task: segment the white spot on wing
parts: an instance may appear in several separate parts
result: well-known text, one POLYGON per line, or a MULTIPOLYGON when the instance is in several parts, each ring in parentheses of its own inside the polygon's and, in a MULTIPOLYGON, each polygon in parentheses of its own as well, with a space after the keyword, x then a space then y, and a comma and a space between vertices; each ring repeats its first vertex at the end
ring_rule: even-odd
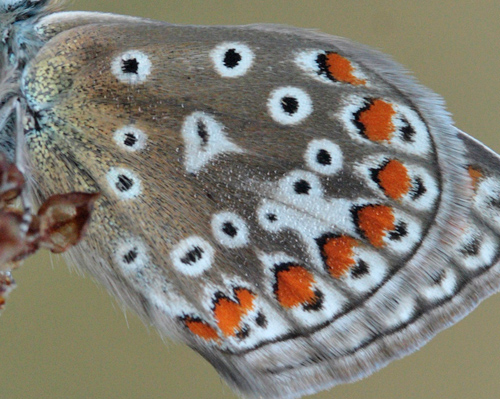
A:
POLYGON ((494 238, 488 233, 471 226, 464 233, 454 249, 454 260, 463 267, 468 270, 472 271, 492 265, 498 250, 498 245, 494 238))
POLYGON ((211 116, 203 112, 194 112, 185 119, 182 129, 182 135, 185 143, 184 162, 186 171, 190 173, 197 173, 208 163, 221 154, 226 153, 240 153, 244 151, 229 140, 225 134, 223 125, 218 122, 211 116))
POLYGON ((488 177, 480 181, 474 199, 474 207, 478 213, 482 215, 484 220, 488 223, 491 228, 498 232, 500 231, 500 205, 499 201, 500 195, 500 180, 492 177, 488 177))
POLYGON ((360 293, 366 293, 372 290, 382 283, 389 270, 388 265, 384 258, 377 254, 376 252, 361 248, 355 246, 354 251, 354 258, 357 262, 355 266, 349 270, 348 274, 344 277, 342 277, 342 281, 351 289, 360 293), (364 262, 367 268, 367 273, 362 275, 358 275, 354 272, 356 267, 359 267, 359 262, 364 262))
POLYGON ((311 205, 315 198, 319 199, 323 197, 323 190, 320 181, 316 175, 310 172, 299 170, 293 170, 279 181, 279 188, 276 194, 283 198, 285 198, 295 204, 297 203, 306 208, 311 205))
POLYGON ((145 246, 141 239, 135 237, 124 240, 116 245, 114 256, 116 264, 125 272, 130 272, 137 271, 145 267, 148 261, 147 251, 145 246))
POLYGON ((197 276, 201 274, 212 266, 215 251, 211 245, 205 240, 198 236, 192 236, 183 240, 176 245, 170 254, 171 259, 175 268, 185 275, 192 276, 197 276))
POLYGON ((149 58, 145 53, 135 50, 130 50, 114 58, 111 64, 111 70, 113 74, 119 81, 133 85, 145 82, 151 71, 151 62, 149 58))
POLYGON ((388 314, 389 317, 385 320, 387 327, 397 327, 400 325, 409 321, 415 312, 416 306, 414 299, 408 296, 397 300, 392 301, 391 305, 387 304, 390 310, 388 314))
POLYGON ((141 150, 146 147, 147 140, 147 136, 144 132, 133 125, 127 125, 115 131, 113 138, 117 145, 122 149, 126 151, 133 152, 141 150))
POLYGON ((140 195, 142 191, 141 182, 138 176, 133 172, 128 169, 119 167, 112 167, 108 172, 106 176, 108 183, 113 191, 119 199, 123 200, 127 200, 132 199, 140 195))
POLYGON ((277 122, 284 125, 294 125, 300 123, 312 113, 313 109, 312 101, 309 95, 302 89, 295 87, 288 86, 276 89, 270 93, 267 105, 271 117, 277 122))
POLYGON ((397 278, 394 277, 382 286, 379 291, 366 302, 366 307, 368 311, 372 313, 380 324, 388 329, 397 328, 406 323, 412 318, 416 311, 417 305, 414 297, 414 293, 408 290, 408 283, 403 277, 397 278))
POLYGON ((422 230, 420 225, 417 220, 398 210, 393 208, 394 215, 395 219, 394 223, 396 227, 396 231, 391 232, 382 239, 387 244, 387 248, 395 252, 404 254, 412 251, 422 238, 422 230))
POLYGON ((226 42, 220 44, 211 51, 210 56, 214 64, 216 71, 223 77, 232 78, 239 77, 247 73, 253 64, 254 54, 248 46, 242 43, 234 42, 226 42))
POLYGON ((456 288, 457 284, 457 277, 454 271, 450 269, 444 269, 440 271, 440 276, 436 275, 439 279, 439 281, 431 281, 428 286, 420 288, 424 297, 430 302, 435 302, 446 298, 452 296, 456 288))
POLYGON ((315 172, 326 175, 331 175, 336 173, 342 169, 343 163, 343 155, 339 146, 327 139, 321 139, 317 140, 313 140, 310 142, 304 155, 307 166, 315 172))
POLYGON ((222 245, 231 248, 238 248, 249 244, 249 235, 248 228, 244 220, 236 214, 231 212, 220 212, 222 213, 215 214, 212 219, 212 230, 215 237, 222 245))

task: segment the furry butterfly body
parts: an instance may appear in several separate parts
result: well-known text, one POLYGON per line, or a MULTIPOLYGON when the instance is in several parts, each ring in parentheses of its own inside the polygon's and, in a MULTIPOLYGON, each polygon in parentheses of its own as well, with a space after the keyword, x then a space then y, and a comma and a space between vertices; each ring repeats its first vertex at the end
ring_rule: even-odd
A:
MULTIPOLYGON (((435 95, 415 84, 401 68, 380 54, 339 38, 292 29, 269 26, 231 27, 181 27, 146 20, 99 14, 55 14, 31 21, 32 32, 9 36, 14 40, 30 40, 29 52, 8 44, 22 66, 8 95, 16 94, 25 100, 27 146, 35 190, 41 198, 62 191, 98 191, 102 193, 87 240, 74 259, 162 332, 182 340, 204 355, 236 389, 250 396, 294 397, 358 378, 419 347, 441 329, 466 314, 479 300, 496 290, 497 216, 494 199, 498 189, 496 156, 454 128, 435 95)), ((12 142, 12 125, 6 125, 3 143, 12 142)))

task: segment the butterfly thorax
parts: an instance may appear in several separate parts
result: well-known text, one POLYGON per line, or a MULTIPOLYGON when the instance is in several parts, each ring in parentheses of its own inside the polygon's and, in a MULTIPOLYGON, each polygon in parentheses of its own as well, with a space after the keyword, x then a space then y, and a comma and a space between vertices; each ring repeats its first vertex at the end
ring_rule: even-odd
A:
MULTIPOLYGON (((32 1, 5 1, 0 4, 0 32, 1 36, 0 51, 0 102, 3 108, 14 97, 24 102, 20 87, 21 77, 25 67, 43 45, 44 41, 34 29, 36 22, 41 18, 57 9, 57 1, 52 0, 32 1)), ((0 134, 0 147, 12 160, 14 151, 13 115, 11 112, 0 134)))

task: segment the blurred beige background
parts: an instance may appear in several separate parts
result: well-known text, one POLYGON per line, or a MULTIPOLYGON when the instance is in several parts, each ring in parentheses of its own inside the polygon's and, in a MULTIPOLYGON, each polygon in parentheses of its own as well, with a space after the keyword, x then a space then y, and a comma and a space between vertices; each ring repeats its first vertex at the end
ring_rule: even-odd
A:
MULTIPOLYGON (((165 345, 154 330, 145 328, 132 313, 126 313, 95 283, 70 271, 60 259, 44 254, 33 259, 14 275, 19 285, 11 296, 6 310, 0 318, 0 399, 89 398, 97 399, 204 398, 236 398, 206 362, 189 349, 169 342, 165 345)), ((500 2, 480 0, 421 1, 355 0, 299 1, 255 0, 251 1, 173 0, 80 0, 73 3, 71 9, 95 10, 137 15, 185 24, 232 24, 271 22, 313 28, 368 44, 390 54, 414 72, 421 82, 443 95, 459 127, 500 152, 500 47, 500 2)), ((500 397, 500 297, 492 297, 459 324, 441 334, 419 352, 391 365, 361 382, 337 387, 313 398, 357 399, 361 398, 378 399, 409 398, 413 399, 464 398, 487 399, 500 397)))

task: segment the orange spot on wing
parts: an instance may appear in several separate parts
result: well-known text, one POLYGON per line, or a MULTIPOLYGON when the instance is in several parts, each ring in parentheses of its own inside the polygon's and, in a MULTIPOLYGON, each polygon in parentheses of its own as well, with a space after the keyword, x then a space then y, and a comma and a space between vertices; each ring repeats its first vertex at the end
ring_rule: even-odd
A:
POLYGON ((330 52, 326 53, 325 66, 328 72, 334 80, 341 82, 349 83, 355 85, 362 85, 367 84, 365 80, 357 78, 354 74, 355 69, 352 65, 350 61, 344 57, 334 52, 330 52))
POLYGON ((411 187, 411 180, 406 167, 400 162, 396 160, 390 160, 379 172, 377 176, 380 184, 386 195, 394 199, 399 199, 403 196, 408 193, 411 187))
POLYGON ((236 288, 234 292, 237 299, 235 301, 227 297, 222 296, 215 301, 214 311, 214 315, 218 325, 222 332, 227 336, 235 336, 241 329, 240 325, 243 317, 254 308, 254 303, 255 295, 249 290, 242 288, 236 288))
POLYGON ((305 304, 313 305, 317 301, 317 297, 312 287, 315 282, 313 275, 303 267, 298 265, 286 265, 283 267, 278 267, 276 274, 276 283, 274 291, 280 304, 285 307, 290 308, 305 304))
POLYGON ((484 176, 481 170, 472 166, 469 166, 468 168, 468 172, 470 177, 472 180, 472 186, 475 191, 478 183, 484 176))
POLYGON ((385 245, 383 239, 388 232, 395 229, 395 217, 393 211, 390 207, 383 205, 369 205, 362 208, 357 211, 357 223, 359 228, 372 245, 379 248, 385 245))
POLYGON ((357 121, 362 124, 364 129, 363 134, 369 139, 373 141, 389 141, 394 133, 395 129, 392 119, 396 113, 393 107, 390 103, 376 98, 367 108, 360 111, 357 117, 357 121))
POLYGON ((353 267, 356 263, 354 256, 354 248, 357 244, 356 240, 347 236, 326 238, 321 249, 326 264, 330 273, 333 277, 338 278, 346 274, 352 266, 353 267))
POLYGON ((206 323, 199 319, 188 316, 184 318, 184 322, 188 329, 194 334, 206 340, 211 340, 218 341, 219 337, 217 331, 212 327, 206 323))

